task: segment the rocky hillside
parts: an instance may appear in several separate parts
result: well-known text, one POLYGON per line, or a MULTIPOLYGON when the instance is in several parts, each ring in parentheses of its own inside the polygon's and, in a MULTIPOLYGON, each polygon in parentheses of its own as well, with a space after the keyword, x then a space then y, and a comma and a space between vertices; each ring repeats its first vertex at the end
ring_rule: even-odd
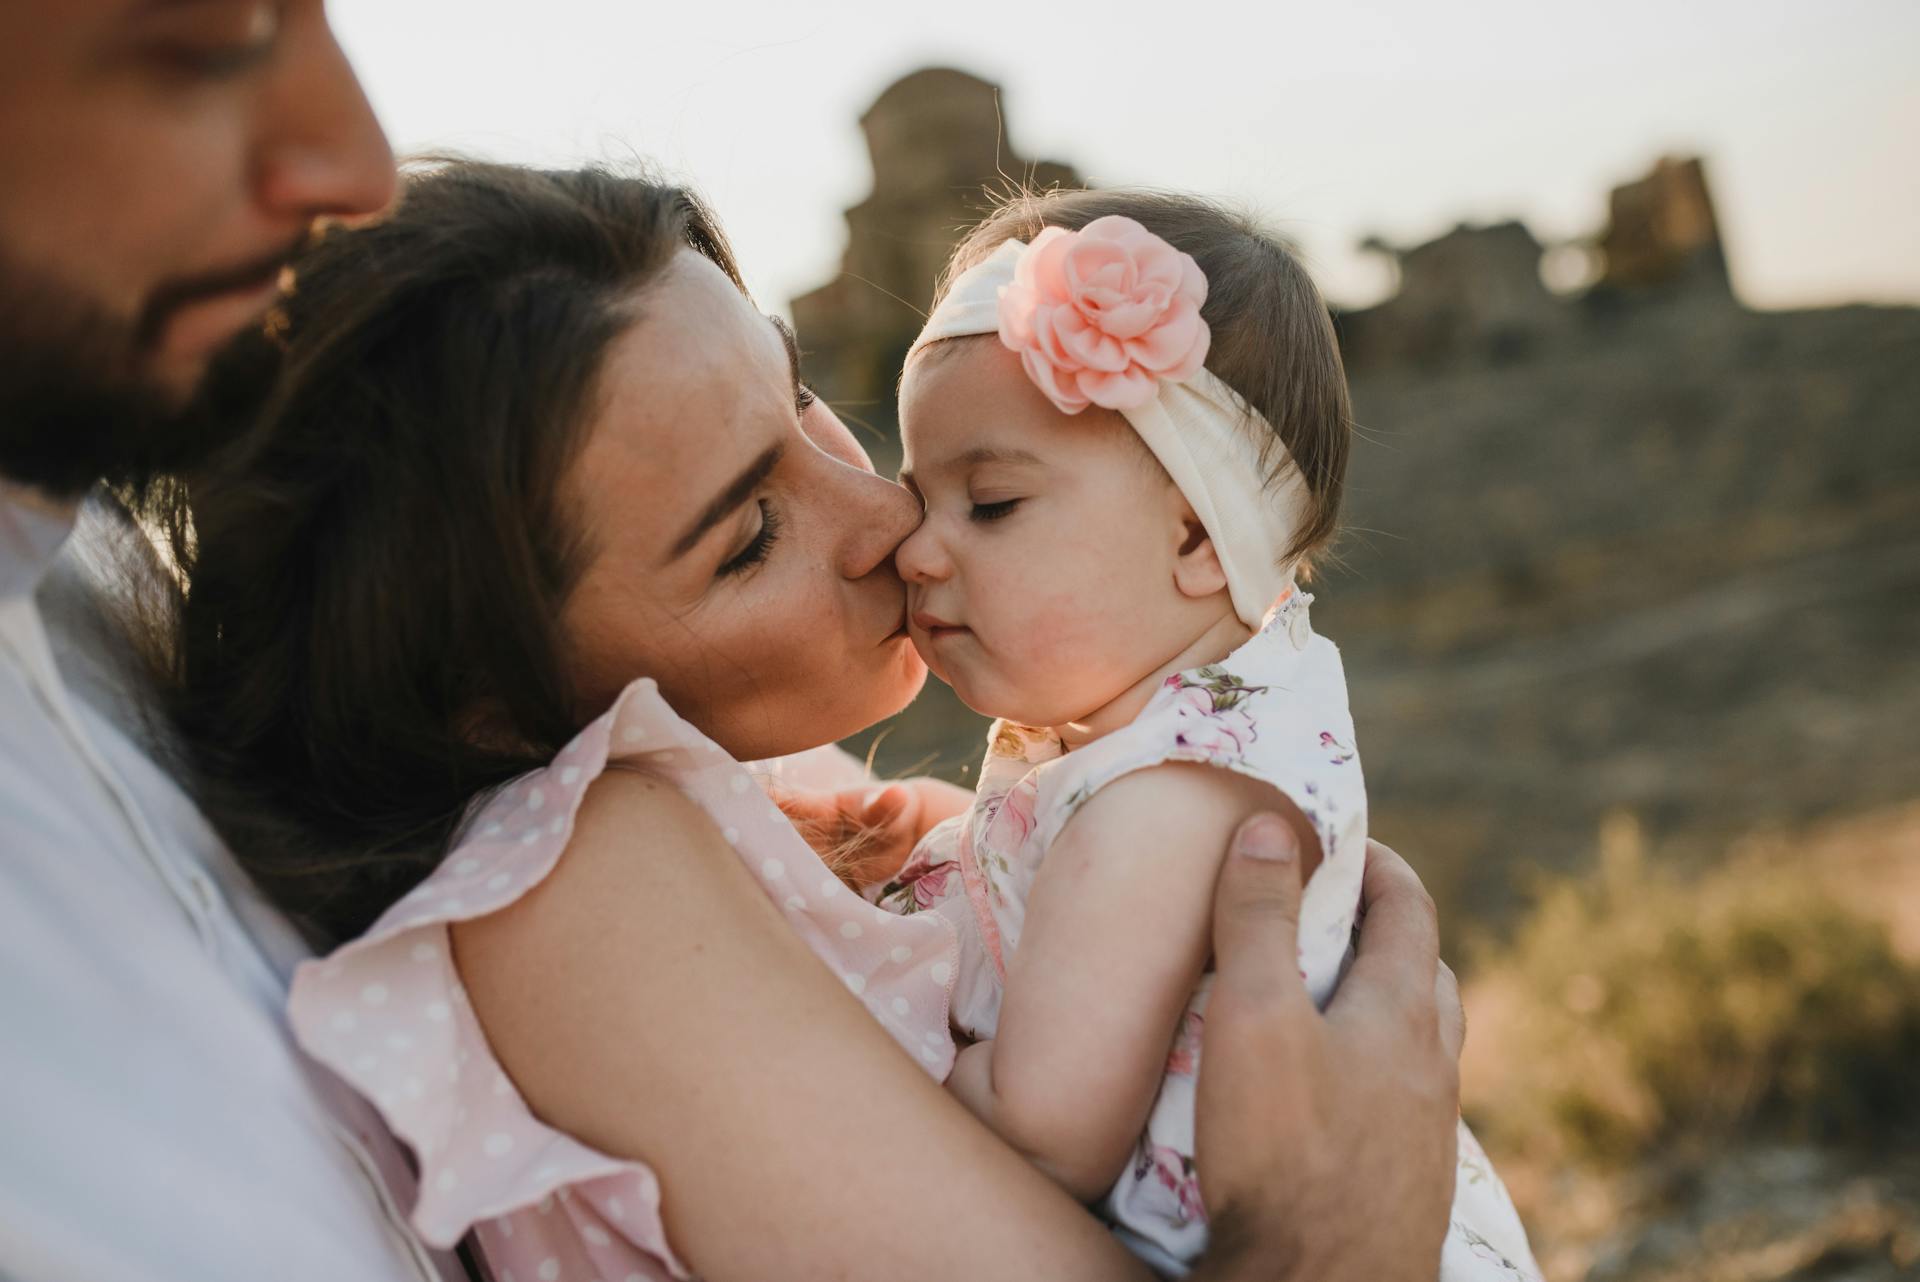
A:
POLYGON ((1531 349, 1356 371, 1352 382, 1364 441, 1355 454, 1341 563, 1322 574, 1317 623, 1345 649, 1379 834, 1421 856, 1441 897, 1476 915, 1511 903, 1514 865, 1564 866, 1585 857, 1602 814, 1617 808, 1637 813, 1658 849, 1707 850, 1738 832, 1877 807, 1920 795, 1920 360, 1920 310, 1856 308, 1756 315, 1706 293, 1644 299, 1589 298, 1531 349))

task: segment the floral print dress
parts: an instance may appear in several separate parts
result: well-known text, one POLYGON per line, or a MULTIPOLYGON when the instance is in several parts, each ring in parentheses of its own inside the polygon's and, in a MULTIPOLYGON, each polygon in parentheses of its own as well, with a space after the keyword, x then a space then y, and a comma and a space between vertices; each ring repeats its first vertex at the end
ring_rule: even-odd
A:
MULTIPOLYGON (((1130 725, 1067 754, 1053 731, 1000 721, 992 727, 974 803, 967 812, 930 831, 895 879, 875 892, 878 905, 902 915, 936 915, 954 926, 960 947, 949 1007, 954 1028, 976 1040, 995 1035, 1008 959, 1019 945, 1026 899, 1047 851, 1078 808, 1113 779, 1167 762, 1203 762, 1275 785, 1302 811, 1318 835, 1324 858, 1303 893, 1299 942, 1301 973, 1317 1003, 1329 1000, 1350 955, 1365 858, 1366 802, 1340 656, 1309 624, 1311 597, 1294 591, 1268 615, 1260 632, 1225 660, 1170 677, 1130 725)), ((1099 1208, 1123 1243, 1165 1275, 1180 1276, 1206 1247, 1207 1223, 1194 1166, 1194 1094, 1211 974, 1202 978, 1173 1036, 1162 1085, 1130 1162, 1099 1208)), ((1442 1279, 1537 1279, 1523 1227, 1497 1177, 1463 1127, 1453 1221, 1442 1259, 1442 1279)))

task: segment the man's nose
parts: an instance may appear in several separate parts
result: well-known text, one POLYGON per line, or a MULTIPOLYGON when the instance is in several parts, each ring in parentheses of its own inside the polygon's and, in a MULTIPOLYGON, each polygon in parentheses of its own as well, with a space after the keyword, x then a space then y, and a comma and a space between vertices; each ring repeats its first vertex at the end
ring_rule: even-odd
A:
POLYGON ((326 22, 323 9, 314 5, 309 14, 288 17, 297 27, 284 33, 285 57, 275 70, 254 144, 252 180, 259 203, 275 215, 303 221, 322 216, 354 217, 376 213, 391 203, 397 182, 391 148, 353 71, 326 22))

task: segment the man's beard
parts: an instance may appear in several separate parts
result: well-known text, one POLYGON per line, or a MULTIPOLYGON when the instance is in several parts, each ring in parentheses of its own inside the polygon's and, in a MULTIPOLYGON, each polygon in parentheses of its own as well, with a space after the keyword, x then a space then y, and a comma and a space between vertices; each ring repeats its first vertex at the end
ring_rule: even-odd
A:
POLYGON ((189 471, 246 430, 265 391, 271 345, 257 327, 240 336, 211 362, 197 389, 184 400, 141 373, 142 325, 116 317, 70 288, 0 252, 0 478, 34 487, 53 499, 76 498, 100 481, 139 489, 161 477, 189 471))

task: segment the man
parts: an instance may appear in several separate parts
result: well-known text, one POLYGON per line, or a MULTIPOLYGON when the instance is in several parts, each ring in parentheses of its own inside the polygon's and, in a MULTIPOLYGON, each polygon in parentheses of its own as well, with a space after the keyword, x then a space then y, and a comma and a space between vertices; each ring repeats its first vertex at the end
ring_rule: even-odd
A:
MULTIPOLYGON (((307 949, 241 874, 150 743, 124 645, 103 631, 68 544, 84 495, 99 479, 129 484, 193 464, 245 419, 211 414, 198 396, 223 344, 260 320, 286 260, 314 218, 374 214, 394 192, 393 158, 315 0, 9 0, 0 10, 0 1029, 0 1275, 21 1282, 61 1279, 423 1279, 460 1277, 460 1262, 422 1248, 405 1225, 413 1190, 406 1160, 367 1108, 296 1053, 282 1021, 288 974, 307 949)), ((1222 880, 1219 932, 1221 964, 1203 1093, 1203 1174, 1233 1215, 1217 1227, 1221 1253, 1203 1265, 1217 1277, 1364 1278, 1433 1275, 1450 1175, 1456 1003, 1436 1000, 1431 910, 1396 859, 1377 865, 1375 914, 1349 994, 1322 1020, 1293 977, 1298 872, 1272 828, 1253 823, 1222 880)))

